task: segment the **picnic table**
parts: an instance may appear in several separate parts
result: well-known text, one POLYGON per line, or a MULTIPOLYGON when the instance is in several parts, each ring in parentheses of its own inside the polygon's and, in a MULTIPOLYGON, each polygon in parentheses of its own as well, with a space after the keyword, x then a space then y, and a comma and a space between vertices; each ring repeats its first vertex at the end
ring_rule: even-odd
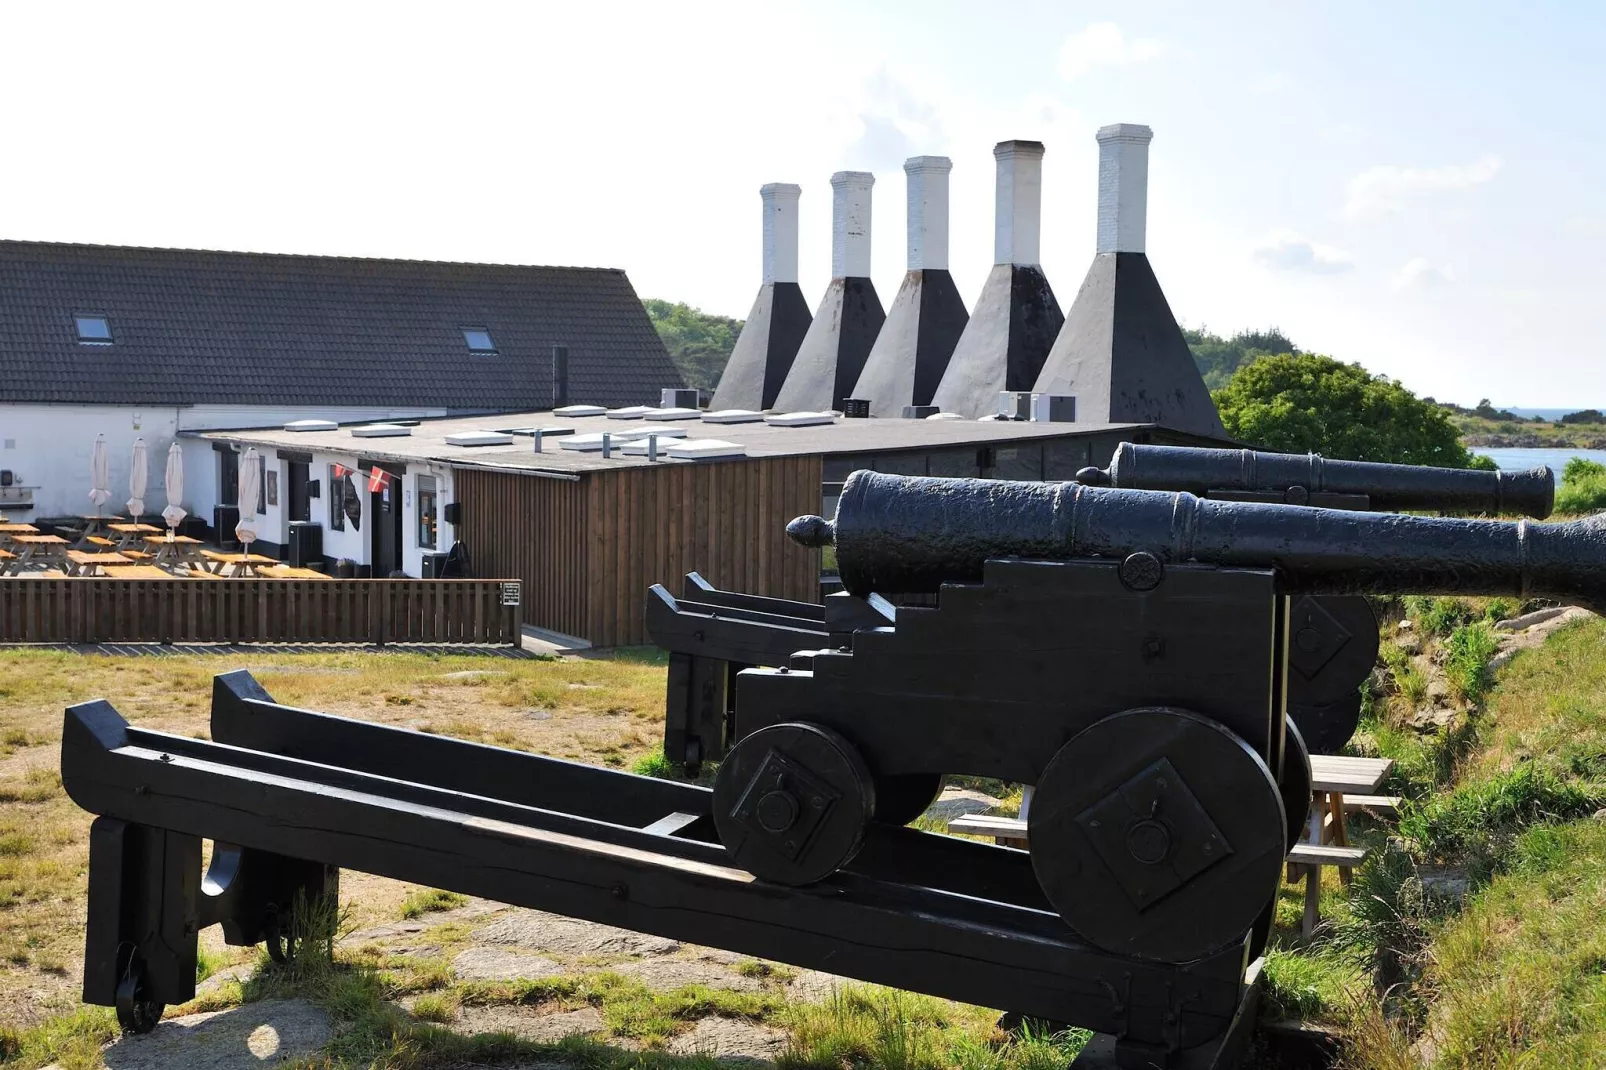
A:
POLYGON ((164 529, 152 525, 134 522, 108 523, 107 528, 117 534, 117 548, 122 549, 127 547, 142 536, 159 535, 164 529))
POLYGON ((76 537, 73 547, 80 548, 90 544, 92 540, 98 540, 101 531, 107 526, 127 519, 120 515, 85 515, 76 518, 80 523, 80 527, 64 529, 73 533, 76 537))
POLYGON ((6 544, 17 535, 39 534, 38 528, 33 525, 24 523, 0 523, 0 545, 6 544))
POLYGON ((258 575, 269 578, 296 579, 328 579, 326 575, 313 569, 280 564, 271 566, 263 566, 258 569, 258 575))
POLYGON ((17 548, 13 571, 19 571, 37 560, 58 566, 61 562, 63 549, 69 545, 69 541, 59 536, 34 533, 13 535, 11 541, 17 548))
POLYGON ((6 575, 10 567, 10 563, 15 561, 17 555, 0 548, 0 576, 6 575))
POLYGON ((225 570, 232 570, 232 574, 237 577, 255 576, 260 567, 277 565, 281 562, 274 558, 250 553, 227 553, 203 549, 198 552, 203 561, 201 568, 219 576, 225 575, 225 570))
POLYGON ((175 575, 152 565, 134 562, 120 565, 113 564, 101 566, 108 577, 123 579, 177 579, 175 575))
POLYGON ((129 558, 117 552, 95 552, 70 549, 65 554, 68 563, 65 570, 69 576, 94 575, 108 565, 134 564, 129 558))
POLYGON ((194 564, 197 550, 202 545, 201 540, 190 537, 177 535, 170 531, 165 535, 147 535, 143 541, 153 557, 152 565, 194 564))

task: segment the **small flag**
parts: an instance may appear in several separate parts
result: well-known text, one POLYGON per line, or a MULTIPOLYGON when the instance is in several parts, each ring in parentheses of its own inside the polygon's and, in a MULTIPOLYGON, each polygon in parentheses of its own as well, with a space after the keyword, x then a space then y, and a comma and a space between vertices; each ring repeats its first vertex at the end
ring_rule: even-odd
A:
POLYGON ((343 466, 336 463, 333 467, 333 476, 337 479, 342 478, 349 474, 350 470, 343 466))
POLYGON ((370 492, 378 492, 382 490, 390 476, 382 469, 378 467, 373 467, 370 472, 369 487, 370 492))

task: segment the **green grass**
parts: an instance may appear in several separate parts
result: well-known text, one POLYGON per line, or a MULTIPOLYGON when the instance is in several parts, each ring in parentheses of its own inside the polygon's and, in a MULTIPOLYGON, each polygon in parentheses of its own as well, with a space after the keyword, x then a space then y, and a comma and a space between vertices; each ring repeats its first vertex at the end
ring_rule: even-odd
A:
POLYGON ((1490 683, 1488 666, 1497 649, 1497 642, 1492 628, 1485 622, 1457 626, 1444 640, 1443 647, 1445 656, 1443 671, 1453 694, 1471 705, 1481 701, 1490 683))
POLYGON ((1437 935, 1424 985, 1434 995, 1426 1026, 1439 1049, 1439 1066, 1606 1067, 1606 925, 1606 823, 1588 820, 1564 826, 1531 829, 1514 845, 1509 872, 1498 877, 1437 935))
POLYGON ((840 1070, 853 1067, 880 1070, 1049 1070, 1061 1070, 1076 1056, 1091 1035, 1082 1029, 1055 1033, 1036 1023, 1028 1023, 1016 1034, 1001 1034, 996 1025, 996 1013, 952 1004, 922 995, 863 985, 846 985, 824 1003, 790 1006, 780 1018, 791 1034, 791 1044, 776 1063, 783 1070, 840 1070))
POLYGON ((418 888, 409 893, 402 905, 401 916, 405 919, 413 919, 430 912, 448 910, 465 905, 468 901, 467 897, 455 892, 424 888, 418 888))

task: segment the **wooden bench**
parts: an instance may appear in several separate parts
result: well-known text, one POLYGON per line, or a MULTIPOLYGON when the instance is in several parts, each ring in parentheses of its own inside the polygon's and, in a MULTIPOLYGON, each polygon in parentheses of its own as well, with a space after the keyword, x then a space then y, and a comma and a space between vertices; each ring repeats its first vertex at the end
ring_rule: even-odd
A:
POLYGON ((1345 795, 1343 799, 1343 809, 1347 812, 1362 812, 1379 817, 1392 817, 1397 815, 1401 798, 1394 796, 1370 795, 1345 795))
POLYGON ((107 551, 114 550, 118 544, 115 540, 96 535, 91 535, 83 539, 85 543, 95 546, 107 551))
POLYGON ((1340 873, 1358 866, 1367 858, 1368 850, 1363 847, 1300 843, 1295 845, 1288 855, 1288 881, 1293 882, 1303 876, 1306 882, 1302 926, 1302 933, 1307 939, 1311 937, 1319 920, 1321 867, 1340 867, 1340 873))
POLYGON ((1027 822, 1021 819, 981 814, 972 814, 953 818, 948 824, 948 829, 951 833, 992 837, 998 845, 1027 850, 1028 844, 1027 822))

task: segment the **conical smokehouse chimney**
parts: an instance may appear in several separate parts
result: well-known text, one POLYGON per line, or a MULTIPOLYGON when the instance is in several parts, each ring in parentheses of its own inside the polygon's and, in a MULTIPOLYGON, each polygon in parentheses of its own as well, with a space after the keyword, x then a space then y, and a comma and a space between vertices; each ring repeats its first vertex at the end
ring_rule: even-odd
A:
POLYGON ((763 272, 761 288, 710 402, 714 409, 767 409, 774 404, 812 319, 798 285, 798 205, 801 189, 794 184, 771 183, 760 188, 763 211, 763 272))
POLYGON ((905 161, 908 190, 908 270, 860 374, 851 396, 868 401, 872 417, 900 417, 907 406, 929 405, 968 317, 948 269, 948 177, 953 164, 945 157, 920 156, 905 161))

